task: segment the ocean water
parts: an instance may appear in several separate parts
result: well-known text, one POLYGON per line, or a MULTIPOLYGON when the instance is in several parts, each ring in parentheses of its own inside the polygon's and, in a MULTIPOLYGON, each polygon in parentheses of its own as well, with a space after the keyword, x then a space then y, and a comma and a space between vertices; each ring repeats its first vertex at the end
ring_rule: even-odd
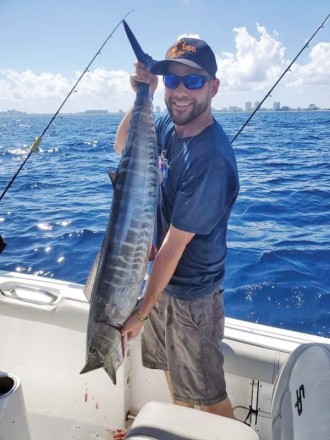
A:
MULTIPOLYGON (((225 293, 226 316, 329 337, 330 332, 330 112, 316 111, 312 112, 258 112, 234 143, 240 176, 241 190, 230 220, 228 235, 228 252, 226 268, 225 293)), ((112 115, 64 115, 57 118, 45 135, 38 152, 33 154, 0 204, 0 232, 8 246, 0 256, 0 269, 41 275, 80 283, 84 283, 101 243, 111 207, 112 189, 108 174, 109 169, 116 168, 119 158, 113 149, 114 136, 121 117, 112 115)), ((34 138, 41 134, 52 116, 25 115, 17 117, 0 116, 0 188, 1 192, 23 161, 34 138)), ((245 113, 218 113, 214 115, 232 139, 249 115, 245 113)))

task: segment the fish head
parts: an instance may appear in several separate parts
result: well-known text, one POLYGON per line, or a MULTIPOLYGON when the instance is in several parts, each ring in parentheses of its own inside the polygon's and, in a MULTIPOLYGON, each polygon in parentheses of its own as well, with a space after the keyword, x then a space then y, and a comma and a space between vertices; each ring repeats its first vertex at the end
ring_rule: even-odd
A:
POLYGON ((119 330, 109 325, 101 323, 96 323, 93 328, 94 330, 88 339, 87 344, 87 355, 86 364, 79 374, 83 374, 103 367, 104 368, 114 384, 116 384, 116 371, 122 363, 124 358, 124 351, 121 334, 119 330))

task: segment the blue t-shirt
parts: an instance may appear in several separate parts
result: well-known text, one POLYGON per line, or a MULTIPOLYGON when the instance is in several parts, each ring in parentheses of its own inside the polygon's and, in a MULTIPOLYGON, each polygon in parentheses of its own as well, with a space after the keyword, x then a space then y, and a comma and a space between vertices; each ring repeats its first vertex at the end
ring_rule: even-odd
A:
POLYGON ((156 227, 156 247, 160 247, 171 224, 178 229, 196 234, 187 246, 165 291, 168 294, 181 299, 191 299, 204 296, 214 291, 217 287, 221 286, 224 275, 224 265, 227 248, 226 243, 226 235, 229 216, 239 190, 239 184, 235 156, 229 140, 219 123, 215 121, 199 134, 191 138, 181 138, 176 135, 173 123, 169 115, 156 120, 157 138, 160 156, 160 167, 163 177, 160 189, 156 227))

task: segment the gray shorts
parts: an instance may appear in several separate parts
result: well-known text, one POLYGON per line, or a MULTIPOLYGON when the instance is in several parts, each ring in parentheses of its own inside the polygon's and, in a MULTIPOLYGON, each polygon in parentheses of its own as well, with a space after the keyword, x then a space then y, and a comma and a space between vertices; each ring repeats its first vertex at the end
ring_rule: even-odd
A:
POLYGON ((223 337, 224 329, 224 311, 222 290, 217 289, 214 293, 194 300, 182 300, 174 298, 166 294, 162 294, 152 310, 142 332, 142 359, 144 367, 169 371, 175 400, 200 405, 213 405, 222 401, 227 397, 223 366, 224 359, 219 342, 223 337))

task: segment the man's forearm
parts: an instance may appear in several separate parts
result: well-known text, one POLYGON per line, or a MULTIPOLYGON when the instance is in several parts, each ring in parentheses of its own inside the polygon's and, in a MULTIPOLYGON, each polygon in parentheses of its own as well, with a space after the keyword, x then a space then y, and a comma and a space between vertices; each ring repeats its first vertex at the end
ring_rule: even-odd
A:
POLYGON ((153 266, 145 291, 144 295, 139 308, 139 313, 143 318, 147 317, 154 305, 172 277, 181 255, 176 255, 166 249, 166 247, 163 247, 156 256, 153 266))
POLYGON ((129 125, 132 115, 132 109, 130 109, 124 116, 118 128, 114 145, 114 147, 117 153, 122 154, 123 151, 125 146, 129 125))
POLYGON ((139 315, 146 318, 159 297, 170 281, 187 244, 193 238, 194 234, 177 230, 171 226, 170 230, 166 236, 164 241, 159 251, 156 256, 153 266, 145 291, 144 295, 139 308, 139 315))

